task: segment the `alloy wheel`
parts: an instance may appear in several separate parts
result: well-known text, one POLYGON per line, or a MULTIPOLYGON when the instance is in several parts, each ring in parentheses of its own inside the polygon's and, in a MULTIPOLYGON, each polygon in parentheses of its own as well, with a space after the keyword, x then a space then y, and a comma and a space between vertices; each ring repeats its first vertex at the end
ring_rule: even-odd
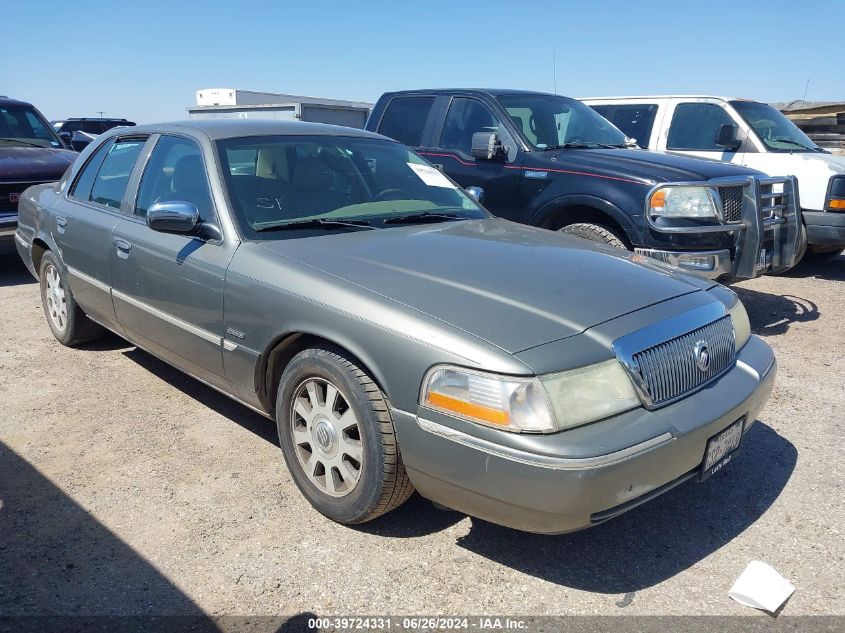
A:
POLYGON ((51 264, 48 264, 45 269, 45 278, 46 284, 45 297, 47 305, 47 313, 54 326, 59 332, 63 332, 67 326, 67 303, 65 290, 63 286, 57 268, 51 264))

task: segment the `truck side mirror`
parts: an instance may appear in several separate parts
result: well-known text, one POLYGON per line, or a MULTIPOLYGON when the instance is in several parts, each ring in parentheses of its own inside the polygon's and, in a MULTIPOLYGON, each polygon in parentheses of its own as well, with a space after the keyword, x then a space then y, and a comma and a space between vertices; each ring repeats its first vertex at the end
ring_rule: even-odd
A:
POLYGON ((723 147, 731 151, 736 151, 741 145, 741 141, 738 140, 736 136, 737 131, 735 126, 731 124, 724 124, 720 126, 714 143, 718 146, 723 147))
POLYGON ((471 153, 474 158, 481 160, 503 160, 506 155, 505 149, 496 133, 492 132, 481 131, 473 133, 472 140, 471 153))

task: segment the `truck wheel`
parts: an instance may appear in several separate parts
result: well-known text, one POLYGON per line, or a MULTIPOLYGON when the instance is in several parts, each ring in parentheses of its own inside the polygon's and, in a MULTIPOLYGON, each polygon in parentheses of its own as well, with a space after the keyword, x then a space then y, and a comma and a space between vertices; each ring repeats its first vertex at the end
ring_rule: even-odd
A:
POLYGON ((54 337, 65 346, 73 346, 99 338, 103 332, 102 327, 90 320, 76 302, 66 280, 66 274, 51 251, 45 251, 40 266, 39 275, 41 299, 47 322, 54 337))
POLYGON ((772 276, 778 276, 783 275, 798 266, 809 253, 806 229, 802 222, 799 238, 799 247, 795 262, 793 266, 775 271, 771 271, 765 274, 772 276))
POLYGON ((628 249, 624 238, 614 229, 603 225, 590 223, 575 223, 563 227, 559 230, 564 233, 575 236, 595 242, 622 249, 628 249))
POLYGON ((357 524, 371 520, 396 508, 407 500, 414 490, 402 462, 387 401, 381 390, 363 370, 340 349, 327 346, 304 350, 293 358, 283 372, 277 392, 276 413, 278 436, 286 463, 298 488, 315 509, 330 519, 343 524, 357 524))
POLYGON ((808 250, 806 256, 808 260, 820 261, 828 261, 836 258, 842 254, 845 250, 838 246, 830 250, 823 250, 820 248, 817 250, 812 247, 808 250))

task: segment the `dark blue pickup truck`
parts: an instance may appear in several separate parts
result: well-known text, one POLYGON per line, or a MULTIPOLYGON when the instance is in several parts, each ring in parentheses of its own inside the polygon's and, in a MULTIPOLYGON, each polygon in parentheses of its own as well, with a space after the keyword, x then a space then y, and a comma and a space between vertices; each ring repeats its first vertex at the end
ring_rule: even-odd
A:
MULTIPOLYGON (((374 108, 365 128, 397 140, 415 149, 468 191, 480 198, 492 213, 510 220, 561 231, 633 251, 711 278, 751 278, 767 272, 782 272, 793 266, 801 254, 800 210, 797 204, 797 183, 793 177, 771 178, 757 171, 719 162, 643 151, 608 121, 577 100, 551 94, 509 90, 452 89, 403 91, 383 94, 374 108)), ((725 129, 723 143, 732 143, 725 129)))

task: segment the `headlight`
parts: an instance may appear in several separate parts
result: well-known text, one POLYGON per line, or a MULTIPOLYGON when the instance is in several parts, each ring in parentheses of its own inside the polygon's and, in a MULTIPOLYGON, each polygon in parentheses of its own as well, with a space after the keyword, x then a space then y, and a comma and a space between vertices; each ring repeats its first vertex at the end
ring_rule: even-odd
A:
POLYGON ((735 303, 728 311, 733 323, 737 352, 746 344, 750 337, 751 333, 751 328, 749 318, 746 310, 741 300, 737 297, 735 303))
POLYGON ((569 428, 604 418, 642 405, 627 372, 617 360, 614 359, 578 369, 540 377, 547 391, 555 411, 559 430, 569 428))
POLYGON ((831 177, 829 184, 827 198, 825 208, 827 211, 838 212, 845 212, 845 175, 839 175, 831 177))
POLYGON ((652 217, 686 218, 715 218, 717 215, 716 204, 708 187, 688 187, 680 186, 678 187, 665 187, 654 190, 649 198, 649 211, 652 217))
POLYGON ((598 364, 536 378, 520 378, 491 374, 455 367, 439 367, 431 370, 424 381, 421 397, 421 405, 473 422, 514 432, 551 432, 581 425, 640 406, 640 401, 624 368, 615 359, 598 364))
POLYGON ((514 432, 547 432, 555 430, 554 417, 545 393, 538 379, 501 376, 455 367, 436 367, 428 373, 424 382, 421 397, 421 405, 474 422, 514 432))

